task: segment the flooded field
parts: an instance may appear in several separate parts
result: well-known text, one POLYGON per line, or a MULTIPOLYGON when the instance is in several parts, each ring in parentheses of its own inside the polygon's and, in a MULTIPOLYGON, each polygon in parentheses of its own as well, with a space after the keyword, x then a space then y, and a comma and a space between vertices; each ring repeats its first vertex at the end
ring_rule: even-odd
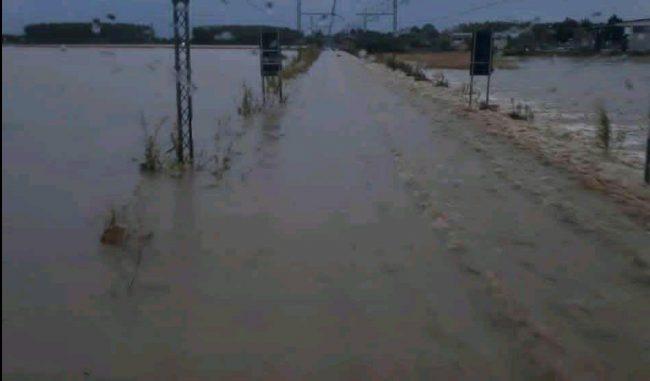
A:
MULTIPOLYGON (((139 181, 138 163, 142 158, 144 146, 143 117, 150 128, 165 120, 160 139, 163 149, 171 147, 169 134, 176 114, 172 49, 92 48, 26 48, 2 47, 2 150, 3 344, 15 346, 2 357, 9 362, 25 350, 39 355, 35 346, 15 347, 28 340, 28 335, 45 335, 44 331, 25 332, 5 329, 5 322, 13 326, 17 319, 28 321, 37 315, 55 323, 64 335, 70 335, 75 329, 63 322, 71 319, 67 306, 76 305, 87 296, 106 293, 108 278, 114 272, 99 253, 99 235, 111 208, 117 208, 129 199, 139 181)), ((197 85, 194 96, 195 132, 198 151, 211 148, 218 119, 234 114, 244 80, 256 90, 259 85, 259 59, 253 50, 222 50, 200 49, 193 52, 193 79, 197 85)), ((45 348, 42 359, 51 364, 62 360, 45 348)), ((39 320, 27 325, 32 329, 43 324, 39 320)))
MULTIPOLYGON (((511 111, 513 102, 532 107, 536 123, 545 124, 553 128, 562 128, 582 134, 589 135, 593 134, 596 118, 597 105, 602 104, 608 112, 615 129, 626 131, 625 147, 640 157, 645 147, 645 139, 649 129, 648 115, 650 111, 650 62, 645 58, 630 58, 614 57, 612 58, 536 58, 518 59, 516 63, 517 69, 495 71, 491 81, 490 99, 504 110, 511 111)), ((430 76, 442 71, 448 79, 451 87, 459 87, 469 82, 468 70, 449 70, 431 69, 430 76)), ((475 77, 475 85, 482 100, 485 100, 486 88, 486 81, 484 77, 475 77)))
MULTIPOLYGON (((172 49, 69 48, 66 52, 55 48, 3 48, 2 68, 3 78, 2 90, 3 184, 3 228, 5 260, 11 262, 12 254, 25 253, 54 257, 59 253, 73 255, 97 246, 93 235, 109 208, 122 202, 132 191, 138 178, 137 165, 143 154, 143 117, 150 130, 160 122, 164 122, 160 140, 165 149, 170 146, 169 132, 175 120, 175 100, 172 49), (46 248, 49 253, 36 254, 46 248)), ((252 50, 215 50, 201 49, 193 52, 193 79, 197 84, 194 95, 194 110, 198 151, 210 149, 217 120, 236 113, 236 107, 244 81, 255 88, 259 87, 258 58, 252 50)))
POLYGON ((141 380, 280 379, 284 380, 437 379, 479 380, 486 379, 648 379, 650 353, 648 287, 648 233, 599 193, 586 191, 565 173, 477 127, 449 103, 419 96, 410 89, 411 79, 390 76, 345 53, 324 51, 308 72, 287 84, 288 103, 270 106, 246 120, 235 118, 244 80, 258 93, 258 58, 251 50, 193 50, 196 151, 210 154, 220 119, 233 116, 233 156, 230 170, 218 176, 208 170, 140 175, 137 162, 143 153, 143 118, 150 127, 163 120, 167 134, 175 116, 171 51, 162 49, 86 49, 3 48, 3 378, 21 380, 141 380), (131 247, 100 246, 99 238, 110 207, 128 203, 135 218, 131 247))

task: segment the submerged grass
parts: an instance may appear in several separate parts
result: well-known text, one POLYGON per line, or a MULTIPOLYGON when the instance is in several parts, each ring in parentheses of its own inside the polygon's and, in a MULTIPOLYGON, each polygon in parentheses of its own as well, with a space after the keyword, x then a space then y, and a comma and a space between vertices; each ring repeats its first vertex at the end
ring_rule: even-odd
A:
POLYGON ((598 146, 603 149, 606 154, 610 152, 611 149, 615 147, 619 148, 622 147, 627 137, 627 132, 621 128, 615 135, 613 125, 605 107, 601 102, 596 107, 596 142, 598 146))
POLYGON ((100 239, 100 242, 105 245, 114 246, 121 246, 125 243, 127 235, 127 231, 125 226, 118 223, 118 210, 114 207, 110 207, 107 218, 104 225, 105 225, 100 239))
POLYGON ((445 73, 439 72, 434 76, 433 81, 435 87, 443 87, 448 88, 449 86, 449 82, 444 74, 445 73))
POLYGON ((260 111, 262 107, 258 99, 254 96, 252 87, 245 82, 242 82, 242 91, 241 98, 239 102, 238 110, 238 114, 243 117, 247 118, 251 116, 260 111))
POLYGON ((511 98, 511 106, 512 108, 508 115, 511 119, 517 120, 521 120, 532 121, 534 118, 534 114, 531 107, 527 104, 516 101, 514 98, 511 98))
POLYGON ((611 121, 603 104, 598 104, 596 112, 597 116, 596 127, 596 133, 597 143, 599 147, 605 150, 605 152, 609 152, 612 136, 612 132, 611 121))
POLYGON ((321 51, 319 47, 311 45, 306 47, 300 48, 298 51, 298 55, 285 67, 281 70, 280 76, 285 80, 292 79, 299 75, 307 72, 313 63, 317 60, 320 55, 321 51))
POLYGON ((392 54, 393 55, 380 55, 377 57, 378 61, 384 64, 389 68, 395 71, 400 71, 407 75, 407 76, 412 77, 417 81, 428 81, 422 65, 418 64, 414 65, 404 61, 397 59, 396 55, 392 54))
POLYGON ((141 113, 141 118, 140 122, 144 135, 144 158, 140 165, 140 169, 145 172, 159 172, 163 166, 161 158, 161 150, 158 141, 158 135, 161 128, 168 118, 164 116, 151 131, 143 113, 141 113))

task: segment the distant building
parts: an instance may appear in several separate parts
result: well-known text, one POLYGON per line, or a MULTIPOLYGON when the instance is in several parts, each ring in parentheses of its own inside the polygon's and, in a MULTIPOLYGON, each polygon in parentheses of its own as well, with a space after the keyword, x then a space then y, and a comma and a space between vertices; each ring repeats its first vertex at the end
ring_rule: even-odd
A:
POLYGON ((623 27, 625 31, 625 35, 627 36, 627 50, 634 52, 650 52, 650 18, 631 20, 615 24, 615 26, 623 27))
MULTIPOLYGON (((516 38, 521 34, 521 31, 516 29, 512 29, 507 31, 501 32, 497 32, 493 33, 493 38, 494 48, 497 50, 503 50, 511 39, 516 38)), ((472 33, 451 33, 452 46, 457 50, 471 50, 472 33)))
POLYGON ((499 50, 503 50, 508 44, 512 39, 518 38, 521 34, 523 30, 516 28, 512 28, 506 31, 498 32, 494 32, 494 44, 495 48, 499 50))
POLYGON ((469 50, 471 47, 472 33, 451 33, 451 46, 456 50, 469 50))

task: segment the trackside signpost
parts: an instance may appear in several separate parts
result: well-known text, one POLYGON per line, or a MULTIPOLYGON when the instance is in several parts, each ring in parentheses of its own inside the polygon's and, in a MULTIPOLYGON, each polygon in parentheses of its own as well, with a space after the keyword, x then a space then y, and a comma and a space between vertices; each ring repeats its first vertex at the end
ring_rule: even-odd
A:
POLYGON ((260 30, 260 65, 262 81, 262 90, 264 102, 266 99, 266 92, 269 78, 275 77, 278 82, 278 86, 276 88, 281 101, 283 100, 282 87, 282 79, 280 75, 282 68, 282 56, 279 31, 275 30, 271 31, 265 30, 260 30))
POLYGON ((487 30, 474 32, 472 36, 472 45, 470 67, 470 86, 469 105, 472 106, 473 88, 473 84, 474 76, 487 76, 486 106, 489 104, 489 99, 490 81, 493 70, 493 36, 491 31, 487 30))
POLYGON ((648 128, 648 137, 646 138, 645 149, 645 172, 644 179, 646 184, 650 184, 650 128, 648 128))

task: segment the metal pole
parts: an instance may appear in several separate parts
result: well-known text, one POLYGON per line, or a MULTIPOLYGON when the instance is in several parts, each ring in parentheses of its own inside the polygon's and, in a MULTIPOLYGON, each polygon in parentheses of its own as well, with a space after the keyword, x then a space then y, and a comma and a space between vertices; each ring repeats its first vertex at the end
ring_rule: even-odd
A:
POLYGON ((367 32, 367 23, 368 15, 366 14, 367 12, 367 8, 364 8, 364 13, 362 17, 363 17, 363 26, 364 32, 367 32))
POLYGON ((336 15, 336 6, 337 0, 333 0, 332 6, 330 14, 330 22, 328 30, 328 36, 331 36, 332 34, 332 30, 334 22, 334 19, 336 15))
POLYGON ((648 129, 648 139, 646 140, 645 147, 645 182, 646 184, 650 184, 650 129, 648 129))
POLYGON ((189 10, 189 0, 172 0, 173 9, 174 31, 174 45, 176 80, 177 122, 177 160, 181 163, 193 160, 193 145, 192 122, 193 117, 192 104, 192 93, 190 45, 189 10))
POLYGON ((488 74, 487 84, 486 99, 486 106, 489 106, 489 102, 490 84, 491 74, 488 74))
POLYGON ((469 105, 471 108, 472 104, 473 88, 473 79, 474 75, 472 74, 471 73, 470 86, 469 101, 469 105))
POLYGON ((302 13, 301 6, 302 2, 301 0, 297 0, 297 28, 298 32, 300 32, 302 31, 301 24, 301 19, 302 13))
POLYGON ((177 111, 176 134, 176 147, 177 161, 182 164, 183 160, 183 133, 182 128, 181 83, 179 79, 180 75, 180 58, 179 56, 180 52, 179 48, 180 44, 179 21, 179 15, 177 11, 177 3, 173 0, 173 4, 174 38, 175 71, 176 75, 176 105, 177 111))
POLYGON ((474 56, 476 40, 476 33, 473 33, 472 38, 472 47, 470 59, 470 85, 469 104, 470 109, 472 105, 473 89, 474 66, 474 56))
POLYGON ((394 35, 397 35, 397 11, 398 7, 397 0, 393 0, 393 31, 394 35))
POLYGON ((186 58, 186 76, 187 106, 187 128, 186 132, 187 134, 186 145, 189 151, 189 159, 192 163, 194 158, 193 143, 193 131, 192 127, 193 115, 193 104, 192 100, 193 84, 191 78, 191 56, 190 41, 191 37, 189 15, 189 0, 187 0, 185 8, 185 20, 184 24, 185 28, 185 39, 184 43, 186 58))
POLYGON ((493 52, 493 37, 491 34, 490 49, 490 53, 489 57, 487 86, 486 97, 486 107, 489 107, 490 84, 492 70, 492 66, 493 56, 492 58, 493 52))
POLYGON ((264 76, 262 76, 262 88, 263 100, 263 104, 265 104, 266 100, 266 90, 265 85, 266 81, 264 76))

